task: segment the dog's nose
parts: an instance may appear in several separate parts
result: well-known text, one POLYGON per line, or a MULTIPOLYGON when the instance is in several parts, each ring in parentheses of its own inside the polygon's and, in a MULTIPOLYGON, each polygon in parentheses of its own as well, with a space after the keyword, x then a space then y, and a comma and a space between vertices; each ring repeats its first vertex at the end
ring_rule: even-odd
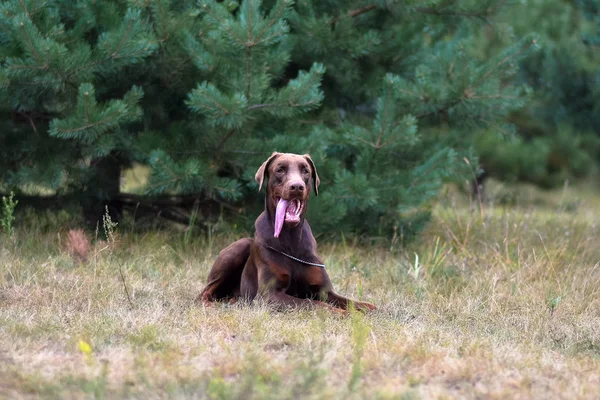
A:
POLYGON ((289 186, 289 189, 291 193, 301 193, 305 190, 305 186, 304 182, 300 181, 294 181, 296 182, 291 182, 289 186))

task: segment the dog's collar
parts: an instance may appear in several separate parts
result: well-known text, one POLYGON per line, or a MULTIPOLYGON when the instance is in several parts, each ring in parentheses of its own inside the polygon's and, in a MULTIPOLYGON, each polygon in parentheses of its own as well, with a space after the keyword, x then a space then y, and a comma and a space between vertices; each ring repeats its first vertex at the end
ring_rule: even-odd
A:
POLYGON ((295 257, 276 249, 268 245, 264 244, 263 245, 263 246, 274 251, 287 257, 291 259, 299 262, 305 264, 318 267, 325 268, 325 265, 323 264, 309 262, 295 257))

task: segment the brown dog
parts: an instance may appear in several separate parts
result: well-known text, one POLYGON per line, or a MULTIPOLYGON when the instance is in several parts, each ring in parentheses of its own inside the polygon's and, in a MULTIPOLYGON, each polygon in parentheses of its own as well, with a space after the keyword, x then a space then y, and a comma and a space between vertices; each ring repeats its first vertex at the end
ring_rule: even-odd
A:
MULTIPOLYGON (((251 301, 259 293, 270 303, 279 307, 305 307, 319 306, 338 311, 347 310, 352 301, 335 293, 323 264, 316 251, 316 243, 305 217, 311 187, 318 196, 319 177, 310 155, 300 155, 274 152, 259 168, 255 177, 260 189, 266 179, 267 193, 265 199, 265 210, 255 221, 255 237, 241 239, 221 251, 208 276, 208 283, 196 300, 207 303, 223 299, 234 301, 240 296, 251 301)), ((356 308, 365 311, 376 309, 373 304, 362 302, 352 302, 356 308)))

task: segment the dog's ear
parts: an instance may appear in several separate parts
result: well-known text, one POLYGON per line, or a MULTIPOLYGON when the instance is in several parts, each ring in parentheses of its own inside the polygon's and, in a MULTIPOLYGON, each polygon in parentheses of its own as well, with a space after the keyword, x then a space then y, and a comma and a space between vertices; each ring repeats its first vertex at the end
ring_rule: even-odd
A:
POLYGON ((265 180, 267 175, 269 166, 278 156, 282 154, 282 153, 277 152, 273 152, 271 156, 264 162, 258 170, 255 175, 255 179, 256 181, 259 185, 259 191, 260 191, 265 180))
POLYGON ((315 195, 318 196, 318 188, 320 184, 320 179, 318 175, 317 170, 313 161, 309 154, 305 154, 303 157, 307 160, 311 167, 312 171, 312 178, 315 195))

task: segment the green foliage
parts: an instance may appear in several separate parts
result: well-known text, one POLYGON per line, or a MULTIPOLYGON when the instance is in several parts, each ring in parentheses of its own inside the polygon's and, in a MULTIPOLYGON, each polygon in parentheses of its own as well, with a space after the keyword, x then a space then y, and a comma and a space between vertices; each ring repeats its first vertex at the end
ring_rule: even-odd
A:
POLYGON ((49 131, 50 135, 64 139, 74 139, 86 144, 91 143, 97 143, 98 139, 109 132, 114 132, 120 125, 137 120, 141 117, 142 112, 138 104, 143 95, 141 89, 135 86, 120 100, 112 100, 108 102, 100 109, 95 98, 95 90, 92 84, 84 83, 79 86, 76 106, 72 114, 66 119, 55 119, 51 122, 49 131))
POLYGON ((546 187, 560 185, 567 179, 580 177, 589 173, 600 160, 600 120, 598 116, 599 71, 597 67, 600 60, 595 46, 600 26, 600 2, 593 0, 566 2, 558 0, 534 0, 524 3, 522 7, 509 7, 499 19, 500 30, 494 34, 483 37, 481 47, 489 51, 507 43, 535 29, 543 42, 542 50, 521 62, 518 80, 532 87, 531 102, 524 108, 512 115, 511 120, 516 126, 519 137, 514 140, 501 140, 493 137, 504 132, 497 130, 485 134, 477 147, 485 171, 496 178, 527 181, 546 187))
POLYGON ((539 136, 528 140, 521 137, 507 138, 494 132, 488 131, 477 137, 476 146, 479 154, 484 163, 484 168, 493 176, 508 182, 522 181, 534 183, 546 188, 558 186, 566 180, 573 177, 578 178, 586 176, 595 164, 590 152, 600 144, 600 139, 592 135, 579 134, 573 131, 572 126, 564 125, 558 127, 558 131, 539 136))
POLYGON ((119 223, 113 222, 111 218, 107 208, 107 210, 103 217, 103 222, 102 226, 104 234, 107 240, 107 242, 113 245, 115 244, 117 239, 116 234, 117 234, 116 229, 119 223))
POLYGON ((14 212, 18 203, 18 200, 14 200, 14 194, 15 193, 11 192, 9 197, 2 196, 2 212, 0 220, 0 224, 5 232, 7 236, 11 237, 13 234, 13 223, 15 219, 14 212))
MULTIPOLYGON (((177 0, 46 2, 12 0, 0 4, 0 114, 4 115, 0 139, 0 183, 17 190, 33 183, 61 192, 84 191, 107 201, 115 194, 99 166, 110 160, 121 168, 134 161, 151 166, 147 194, 191 195, 240 210, 248 226, 260 207, 253 178, 257 168, 273 150, 312 154, 322 180, 322 196, 311 204, 310 214, 316 231, 344 231, 389 238, 395 233, 407 237, 419 231, 427 220, 432 203, 444 181, 470 179, 478 160, 473 146, 478 131, 513 132, 509 116, 529 103, 531 93, 524 81, 518 82, 520 65, 539 49, 540 39, 529 31, 491 42, 489 32, 508 6, 501 0, 406 1, 377 1, 367 4, 357 1, 226 1, 202 0, 197 3, 177 0)), ((500 23, 498 31, 510 29, 500 23)))
POLYGON ((161 150, 156 150, 151 153, 150 164, 152 168, 151 181, 152 182, 148 190, 151 193, 177 192, 192 193, 202 193, 207 197, 217 197, 231 201, 238 199, 241 194, 239 188, 238 182, 232 179, 219 177, 215 175, 214 167, 211 167, 206 161, 198 159, 191 158, 182 163, 178 163, 171 159, 168 154, 161 150))
POLYGON ((0 14, 0 79, 3 83, 0 90, 0 112, 5 116, 0 146, 7 151, 2 156, 0 180, 9 186, 17 188, 32 183, 60 190, 83 187, 89 177, 89 159, 106 155, 113 151, 123 151, 125 137, 134 133, 125 128, 135 121, 139 121, 143 113, 139 103, 142 97, 142 89, 131 84, 132 75, 121 83, 119 75, 125 70, 141 63, 157 50, 157 42, 151 32, 151 26, 140 10, 123 8, 116 2, 84 2, 59 4, 55 2, 9 1, 2 4, 0 14))

